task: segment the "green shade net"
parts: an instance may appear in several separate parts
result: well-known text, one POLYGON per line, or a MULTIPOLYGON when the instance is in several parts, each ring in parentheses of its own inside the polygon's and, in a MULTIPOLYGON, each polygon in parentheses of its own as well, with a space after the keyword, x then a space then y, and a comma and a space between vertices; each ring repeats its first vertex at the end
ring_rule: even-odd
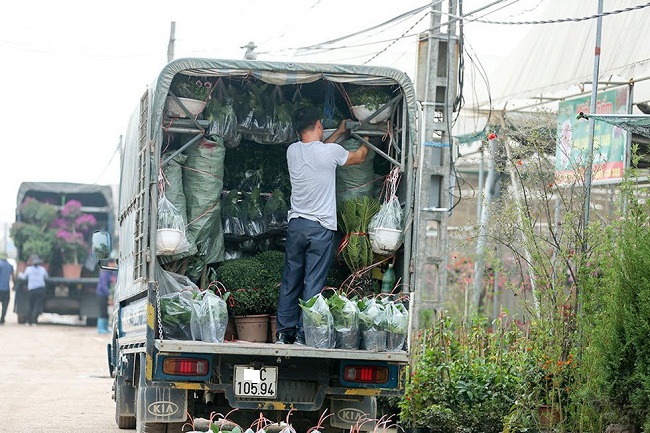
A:
POLYGON ((624 115, 589 114, 579 113, 578 118, 592 119, 605 122, 614 126, 619 127, 634 134, 642 135, 642 136, 650 138, 650 115, 624 115))

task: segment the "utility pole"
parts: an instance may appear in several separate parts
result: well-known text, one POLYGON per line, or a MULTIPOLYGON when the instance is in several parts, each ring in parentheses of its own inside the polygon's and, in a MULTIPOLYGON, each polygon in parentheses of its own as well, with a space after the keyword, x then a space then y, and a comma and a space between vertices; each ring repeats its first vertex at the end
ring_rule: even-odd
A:
MULTIPOLYGON (((599 68, 601 44, 602 24, 603 0, 598 0, 598 16, 596 26, 596 37, 594 55, 594 60, 592 78, 592 86, 590 110, 590 114, 596 114, 599 68)), ((585 182, 586 186, 586 194, 584 208, 584 229, 586 234, 587 227, 589 223, 590 211, 590 201, 592 182, 593 162, 595 119, 590 116, 589 121, 588 146, 588 153, 585 182)))
POLYGON ((174 59, 175 39, 175 23, 173 20, 171 23, 170 36, 167 53, 167 61, 170 62, 174 59))
POLYGON ((432 1, 430 25, 428 32, 421 34, 418 43, 418 60, 416 80, 416 97, 422 106, 421 125, 423 142, 419 149, 417 164, 420 168, 421 177, 418 181, 420 192, 415 204, 414 231, 425 235, 423 242, 417 242, 415 255, 412 259, 411 268, 417 269, 420 276, 411 289, 416 300, 412 305, 420 305, 420 311, 412 318, 415 329, 426 325, 432 313, 443 310, 446 293, 448 253, 448 221, 452 204, 452 123, 454 104, 457 93, 458 74, 456 20, 452 19, 442 24, 442 3, 447 4, 449 16, 457 16, 457 0, 432 1))

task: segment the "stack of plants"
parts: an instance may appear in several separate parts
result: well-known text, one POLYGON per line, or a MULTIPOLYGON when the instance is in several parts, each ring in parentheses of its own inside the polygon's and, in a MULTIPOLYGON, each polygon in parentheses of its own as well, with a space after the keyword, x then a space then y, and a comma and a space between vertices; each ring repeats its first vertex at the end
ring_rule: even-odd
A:
POLYGON ((387 297, 374 296, 366 297, 351 296, 339 290, 331 288, 326 288, 319 294, 307 300, 299 300, 303 312, 306 341, 308 345, 321 348, 334 348, 356 350, 360 348, 373 351, 399 351, 403 350, 408 328, 408 312, 402 300, 393 300, 387 297))
POLYGON ((374 255, 368 234, 368 226, 373 216, 379 211, 380 203, 378 199, 366 196, 362 196, 343 201, 339 209, 338 222, 339 227, 345 235, 338 249, 339 255, 345 262, 353 275, 350 282, 359 296, 369 296, 375 293, 371 271, 371 266, 374 262, 374 255))

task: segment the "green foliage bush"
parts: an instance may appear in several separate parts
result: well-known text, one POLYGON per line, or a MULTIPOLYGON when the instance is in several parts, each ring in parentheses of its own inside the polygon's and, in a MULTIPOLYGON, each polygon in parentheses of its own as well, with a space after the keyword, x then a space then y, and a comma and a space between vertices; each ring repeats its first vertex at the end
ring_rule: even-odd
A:
POLYGON ((216 279, 223 284, 226 290, 230 292, 231 299, 229 303, 231 309, 231 313, 236 316, 255 314, 268 314, 273 307, 273 299, 269 296, 269 292, 266 288, 269 280, 269 273, 264 265, 258 260, 254 258, 238 258, 223 262, 215 271, 216 279))
POLYGON ((444 316, 420 334, 421 346, 415 360, 414 367, 406 386, 404 399, 399 403, 401 423, 408 427, 425 428, 438 433, 455 433, 459 431, 490 433, 503 432, 503 422, 517 398, 525 387, 521 369, 526 352, 521 350, 520 331, 514 326, 510 326, 500 321, 495 323, 497 329, 493 331, 488 330, 485 321, 479 321, 470 327, 465 327, 444 316))
POLYGON ((631 195, 627 195, 628 204, 625 216, 606 228, 594 228, 595 258, 586 277, 590 283, 585 294, 585 324, 586 346, 584 371, 586 402, 590 404, 590 415, 597 414, 603 418, 603 423, 628 423, 634 425, 637 431, 650 431, 650 345, 647 340, 650 333, 650 234, 650 206, 642 204, 631 195))

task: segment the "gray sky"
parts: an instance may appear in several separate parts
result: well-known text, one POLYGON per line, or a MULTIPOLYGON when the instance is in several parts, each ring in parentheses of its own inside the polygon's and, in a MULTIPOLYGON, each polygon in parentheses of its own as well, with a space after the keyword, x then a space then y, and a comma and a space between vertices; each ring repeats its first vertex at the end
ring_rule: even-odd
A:
MULTIPOLYGON (((0 76, 3 91, 0 112, 3 142, 3 156, 0 171, 0 224, 14 221, 17 189, 22 181, 56 181, 109 184, 117 184, 119 180, 116 149, 138 100, 166 61, 171 22, 176 21, 175 57, 198 57, 243 58, 244 50, 239 48, 252 40, 258 45, 259 59, 351 63, 364 63, 395 67, 413 75, 417 33, 429 28, 429 18, 422 12, 383 28, 333 45, 344 49, 319 51, 307 50, 311 55, 298 54, 294 49, 332 40, 384 22, 418 7, 427 5, 427 1, 403 0, 391 3, 364 0, 350 1, 337 0, 217 1, 118 0, 107 3, 67 0, 53 2, 45 0, 4 2, 0 8, 0 56, 3 60, 0 76), (391 44, 391 40, 403 36, 399 42, 391 44)), ((474 50, 487 68, 509 51, 527 28, 504 28, 475 24, 466 26, 468 47, 474 50)), ((522 19, 544 6, 544 0, 509 0, 501 2, 502 9, 492 13, 490 17, 522 19)), ((493 3, 487 0, 465 1, 465 12, 493 3)))

